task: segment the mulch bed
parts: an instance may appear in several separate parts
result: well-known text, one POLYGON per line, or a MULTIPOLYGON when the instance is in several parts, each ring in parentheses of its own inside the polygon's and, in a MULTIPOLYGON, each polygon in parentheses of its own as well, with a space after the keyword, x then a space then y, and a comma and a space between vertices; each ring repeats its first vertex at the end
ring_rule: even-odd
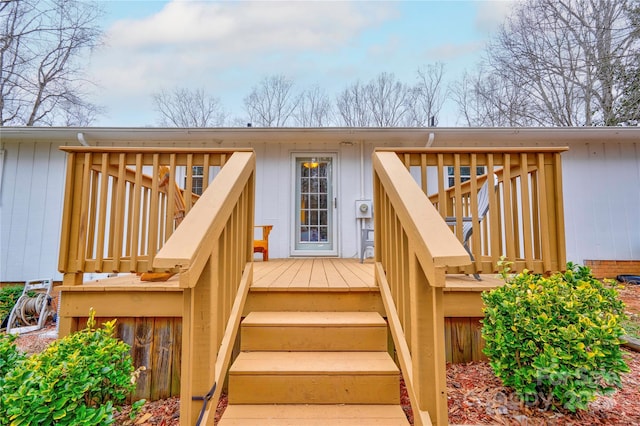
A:
POLYGON ((496 378, 487 362, 479 362, 451 365, 447 365, 447 380, 449 411, 449 420, 450 424, 506 425, 621 425, 640 424, 640 353, 624 350, 626 359, 631 371, 622 377, 623 388, 611 396, 598 398, 590 404, 590 410, 574 413, 562 411, 542 411, 522 405, 512 391, 502 386, 500 380, 496 378))
MULTIPOLYGON (((573 426, 592 425, 623 425, 640 424, 640 353, 624 350, 631 372, 622 376, 623 388, 611 396, 597 398, 590 406, 589 410, 576 413, 553 411, 544 411, 521 404, 513 392, 502 386, 500 380, 496 378, 487 362, 476 362, 464 364, 447 364, 447 383, 449 420, 449 424, 484 425, 520 425, 524 426, 561 425, 573 426)), ((167 426, 179 426, 179 401, 177 397, 165 400, 146 403, 134 422, 128 420, 128 407, 117 417, 116 425, 167 426)), ((401 383, 401 401, 406 414, 412 424, 413 417, 405 388, 401 383)), ((226 407, 226 396, 222 397, 215 417, 218 419, 226 407)))

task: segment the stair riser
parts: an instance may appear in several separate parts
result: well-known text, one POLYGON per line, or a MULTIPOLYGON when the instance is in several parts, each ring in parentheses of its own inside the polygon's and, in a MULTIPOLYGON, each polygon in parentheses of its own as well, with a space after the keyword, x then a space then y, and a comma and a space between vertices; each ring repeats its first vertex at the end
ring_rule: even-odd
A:
POLYGON ((387 404, 399 404, 399 380, 398 375, 253 375, 229 375, 229 404, 387 404))
POLYGON ((218 426, 242 425, 255 426, 297 426, 301 425, 308 426, 371 426, 375 425, 388 426, 405 426, 409 424, 402 408, 398 405, 357 405, 353 404, 345 405, 340 404, 334 405, 309 405, 303 404, 271 405, 267 404, 255 405, 245 404, 241 405, 228 405, 218 426))
POLYGON ((263 291, 250 291, 243 311, 245 316, 252 312, 275 311, 303 311, 316 312, 320 311, 347 312, 378 312, 383 316, 385 311, 379 292, 375 291, 329 292, 297 292, 263 291))
POLYGON ((375 326, 363 327, 335 326, 326 327, 270 326, 253 326, 242 328, 241 351, 383 351, 387 350, 387 331, 386 327, 375 326))

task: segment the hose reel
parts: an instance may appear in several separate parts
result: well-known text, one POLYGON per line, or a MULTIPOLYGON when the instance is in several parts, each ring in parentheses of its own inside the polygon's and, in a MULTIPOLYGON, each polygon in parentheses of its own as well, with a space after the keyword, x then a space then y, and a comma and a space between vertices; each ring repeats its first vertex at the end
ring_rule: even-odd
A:
POLYGON ((7 325, 7 333, 17 334, 24 333, 41 329, 49 318, 54 314, 51 308, 51 298, 50 294, 53 282, 51 278, 43 280, 32 280, 26 282, 21 296, 19 297, 11 311, 7 325))

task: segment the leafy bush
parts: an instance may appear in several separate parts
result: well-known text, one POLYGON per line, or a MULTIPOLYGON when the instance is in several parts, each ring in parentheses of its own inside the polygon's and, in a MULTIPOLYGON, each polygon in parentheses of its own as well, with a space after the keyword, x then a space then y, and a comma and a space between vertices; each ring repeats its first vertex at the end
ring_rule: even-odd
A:
POLYGON ((2 390, 4 381, 4 376, 15 368, 20 363, 25 359, 24 355, 19 352, 14 342, 17 337, 17 335, 4 334, 0 334, 0 390, 2 390))
POLYGON ((0 388, 0 424, 22 425, 43 424, 70 425, 108 425, 113 423, 114 403, 121 403, 134 388, 137 374, 133 367, 128 345, 114 338, 115 320, 105 323, 103 328, 95 328, 94 312, 92 311, 85 329, 54 342, 41 353, 20 361, 4 376, 4 382, 0 388))
POLYGON ((8 317, 14 305, 23 292, 23 286, 17 285, 15 286, 10 286, 0 289, 0 323, 7 317, 8 317))
POLYGON ((507 277, 508 265, 502 274, 506 281, 504 286, 483 294, 485 309, 482 333, 486 346, 484 350, 496 375, 508 386, 513 388, 521 399, 530 404, 545 408, 563 407, 572 412, 585 408, 599 394, 610 394, 621 386, 620 373, 630 371, 623 360, 619 338, 625 333, 620 321, 624 318, 624 305, 613 286, 608 286, 595 279, 588 268, 568 263, 566 272, 545 277, 525 271, 511 278, 507 277))

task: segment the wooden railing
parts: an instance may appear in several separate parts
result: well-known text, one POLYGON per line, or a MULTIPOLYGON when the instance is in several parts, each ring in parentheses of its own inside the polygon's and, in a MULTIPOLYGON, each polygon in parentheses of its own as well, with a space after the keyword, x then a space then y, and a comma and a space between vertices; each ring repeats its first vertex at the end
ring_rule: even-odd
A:
POLYGON ((484 274, 497 272, 499 259, 503 256, 513 264, 512 268, 519 271, 525 268, 536 273, 547 273, 563 269, 566 263, 561 165, 561 153, 568 148, 426 148, 422 149, 393 149, 443 218, 454 217, 451 228, 462 243, 463 217, 469 218, 473 228, 469 244, 474 260, 471 267, 460 268, 450 267, 446 273, 475 273, 484 274), (478 192, 487 179, 495 182, 489 184, 489 211, 483 219, 479 211, 478 192))
POLYGON ((169 238, 185 215, 191 210, 198 198, 192 191, 193 166, 203 166, 203 191, 208 187, 210 174, 218 171, 234 151, 215 149, 136 148, 93 147, 62 147, 68 154, 68 159, 59 262, 59 270, 64 273, 64 285, 81 285, 84 272, 108 273, 127 272, 153 272, 153 261, 157 252, 169 238), (183 189, 176 182, 178 172, 185 177, 183 189))
POLYGON ((179 271, 179 285, 183 290, 182 341, 180 407, 180 425, 193 425, 202 412, 201 425, 212 423, 226 372, 228 368, 243 308, 252 278, 253 269, 252 262, 255 173, 255 154, 251 152, 236 152, 228 160, 224 167, 188 215, 155 257, 153 264, 155 269, 179 271), (206 401, 206 410, 201 410, 206 401))
POLYGON ((448 425, 447 406, 443 296, 443 288, 445 284, 445 270, 462 267, 471 263, 468 254, 413 179, 394 152, 375 152, 373 156, 374 178, 374 215, 376 234, 375 275, 382 297, 401 368, 411 402, 415 425, 437 424, 448 425))

